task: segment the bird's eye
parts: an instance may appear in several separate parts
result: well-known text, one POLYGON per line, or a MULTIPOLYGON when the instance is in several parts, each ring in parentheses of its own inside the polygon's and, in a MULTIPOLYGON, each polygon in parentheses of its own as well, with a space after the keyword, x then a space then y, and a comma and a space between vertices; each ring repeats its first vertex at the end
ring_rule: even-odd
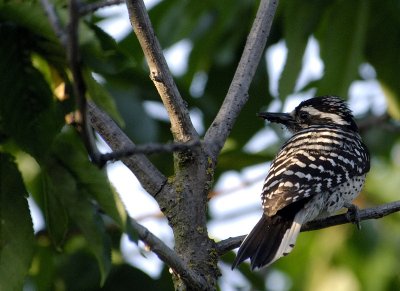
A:
POLYGON ((301 121, 307 121, 309 119, 310 115, 308 112, 305 112, 303 111, 299 113, 299 117, 301 121))

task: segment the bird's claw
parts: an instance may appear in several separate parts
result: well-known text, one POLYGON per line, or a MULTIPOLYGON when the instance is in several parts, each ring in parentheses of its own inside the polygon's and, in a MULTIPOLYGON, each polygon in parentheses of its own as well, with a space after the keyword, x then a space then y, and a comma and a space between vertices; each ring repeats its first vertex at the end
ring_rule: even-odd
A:
POLYGON ((360 222, 361 222, 359 213, 359 209, 356 205, 348 203, 347 203, 343 206, 349 210, 346 213, 346 218, 347 218, 349 222, 351 222, 355 224, 359 230, 361 229, 361 225, 360 222))

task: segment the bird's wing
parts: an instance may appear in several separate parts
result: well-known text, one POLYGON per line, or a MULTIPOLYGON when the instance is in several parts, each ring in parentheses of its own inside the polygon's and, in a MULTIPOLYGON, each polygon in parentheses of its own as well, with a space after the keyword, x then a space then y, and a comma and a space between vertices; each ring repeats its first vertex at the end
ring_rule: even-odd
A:
POLYGON ((297 147, 294 152, 284 146, 273 161, 264 185, 262 192, 262 201, 264 213, 269 216, 276 214, 276 212, 292 203, 312 196, 319 193, 335 187, 352 178, 358 176, 365 174, 369 169, 369 161, 363 166, 357 166, 354 160, 364 158, 350 146, 346 150, 346 144, 322 145, 318 145, 318 138, 315 138, 306 140, 302 146, 297 147))

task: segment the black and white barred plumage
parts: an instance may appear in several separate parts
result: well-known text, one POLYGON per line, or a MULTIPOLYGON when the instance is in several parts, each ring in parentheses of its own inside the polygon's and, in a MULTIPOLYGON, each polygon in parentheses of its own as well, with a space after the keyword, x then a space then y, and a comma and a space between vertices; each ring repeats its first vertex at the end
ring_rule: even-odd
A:
POLYGON ((290 253, 294 246, 302 225, 307 222, 319 217, 332 214, 351 203, 361 190, 367 173, 370 167, 370 160, 368 150, 361 140, 358 129, 351 112, 346 105, 340 98, 332 96, 314 97, 299 104, 292 113, 262 113, 258 115, 270 121, 285 125, 294 135, 283 145, 272 163, 262 191, 263 216, 241 245, 236 258, 233 264, 233 268, 250 257, 252 268, 267 266, 281 257, 290 253))

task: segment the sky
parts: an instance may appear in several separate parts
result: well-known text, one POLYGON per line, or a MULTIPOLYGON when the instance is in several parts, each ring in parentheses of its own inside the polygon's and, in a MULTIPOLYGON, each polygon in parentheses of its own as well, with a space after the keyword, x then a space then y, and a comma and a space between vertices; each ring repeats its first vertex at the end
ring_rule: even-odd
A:
MULTIPOLYGON (((246 168, 240 172, 232 171, 226 173, 216 182, 214 190, 222 193, 211 200, 209 204, 209 209, 212 219, 209 225, 209 236, 218 240, 248 233, 261 217, 261 205, 260 194, 264 178, 267 174, 270 162, 261 164, 246 168)), ((107 174, 120 195, 127 209, 128 213, 173 248, 173 234, 165 219, 159 217, 160 210, 154 199, 144 191, 133 174, 120 162, 116 162, 107 166, 107 174)), ((349 91, 349 105, 355 115, 361 114, 372 108, 375 114, 384 113, 386 106, 385 101, 373 68, 366 63, 360 67, 360 74, 367 76, 368 81, 357 81, 353 83, 349 91), (368 98, 372 94, 378 97, 368 98)), ((144 244, 135 245, 124 236, 121 245, 125 259, 133 265, 143 270, 153 277, 157 277, 161 271, 162 263, 153 253, 144 251, 144 244)), ((117 40, 122 38, 132 30, 125 5, 121 5, 102 9, 97 12, 102 16, 113 16, 99 25, 117 40)), ((318 43, 314 38, 310 38, 304 57, 304 66, 296 88, 300 88, 309 81, 319 79, 323 73, 323 64, 319 56, 318 43)), ((270 90, 273 96, 277 96, 278 80, 286 60, 287 50, 285 44, 282 40, 268 49, 265 60, 267 64, 270 76, 270 90)), ((173 74, 180 75, 184 73, 187 67, 187 58, 193 45, 188 41, 182 41, 164 51, 167 62, 173 74)), ((278 136, 267 126, 256 134, 245 147, 245 151, 256 152, 277 141, 278 136)), ((285 112, 292 111, 299 102, 312 97, 315 91, 311 90, 305 93, 289 96, 283 105, 278 101, 274 102, 268 107, 268 111, 276 111, 281 109, 285 112)), ((221 272, 226 275, 222 277, 220 282, 222 290, 229 290, 233 282, 245 286, 245 281, 239 272, 233 273, 226 265, 221 265, 221 272)), ((150 115, 167 117, 166 111, 158 104, 149 102, 144 106, 150 115)), ((40 229, 44 224, 43 218, 34 204, 30 199, 35 229, 40 229)), ((289 281, 281 273, 271 273, 277 286, 282 286, 276 290, 287 290, 289 281)), ((200 95, 207 80, 206 76, 199 74, 191 91, 200 95)), ((205 129, 199 112, 191 111, 191 116, 194 120, 195 127, 202 134, 205 129)), ((101 151, 111 151, 104 143, 100 145, 101 151)), ((145 1, 148 8, 159 1, 145 1)))

